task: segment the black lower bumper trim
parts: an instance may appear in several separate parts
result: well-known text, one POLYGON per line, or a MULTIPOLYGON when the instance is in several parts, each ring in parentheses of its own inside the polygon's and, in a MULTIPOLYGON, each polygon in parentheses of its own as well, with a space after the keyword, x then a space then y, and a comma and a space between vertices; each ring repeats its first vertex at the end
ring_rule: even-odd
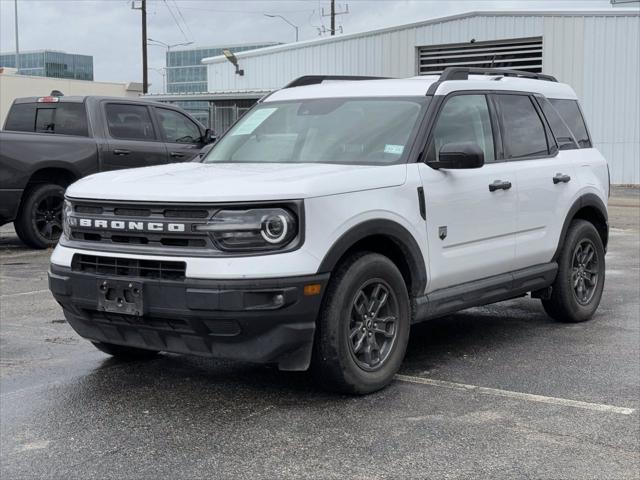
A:
POLYGON ((322 295, 305 296, 303 291, 306 284, 320 284, 323 293, 329 278, 329 274, 277 279, 235 280, 215 280, 187 279, 180 281, 152 280, 136 278, 130 280, 142 283, 144 310, 139 316, 100 311, 99 279, 117 280, 122 278, 101 276, 74 271, 68 268, 51 265, 49 276, 50 290, 63 308, 68 321, 78 334, 90 340, 155 350, 261 363, 275 363, 283 370, 307 370, 310 360, 316 319, 322 300, 322 295))

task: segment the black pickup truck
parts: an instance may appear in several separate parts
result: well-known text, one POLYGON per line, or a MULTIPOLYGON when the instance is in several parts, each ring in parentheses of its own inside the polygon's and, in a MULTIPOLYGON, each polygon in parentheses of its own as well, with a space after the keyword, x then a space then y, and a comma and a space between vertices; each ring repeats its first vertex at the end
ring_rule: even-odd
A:
POLYGON ((215 140, 212 133, 182 110, 174 106, 136 99, 87 96, 81 97, 48 96, 16 99, 6 118, 4 131, 0 131, 0 225, 13 221, 18 235, 25 243, 35 248, 45 248, 56 244, 62 230, 61 216, 65 188, 77 179, 97 172, 186 161, 194 159, 205 144, 215 140))

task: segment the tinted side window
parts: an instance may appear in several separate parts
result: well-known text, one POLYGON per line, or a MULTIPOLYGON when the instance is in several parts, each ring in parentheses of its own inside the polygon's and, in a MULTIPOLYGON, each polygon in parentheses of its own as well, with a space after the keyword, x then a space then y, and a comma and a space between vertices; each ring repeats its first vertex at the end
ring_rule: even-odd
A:
POLYGON ((36 105, 33 103, 27 103, 23 104, 14 104, 9 111, 5 124, 5 130, 33 132, 35 128, 35 115, 36 105))
POLYGON ((495 161, 494 142, 490 117, 486 97, 482 95, 456 95, 447 100, 440 113, 434 129, 427 156, 427 161, 437 161, 440 149, 447 143, 470 142, 478 144, 483 151, 487 163, 495 161))
POLYGON ((35 131, 42 133, 54 133, 55 125, 54 119, 55 111, 55 107, 49 107, 45 108, 37 108, 36 112, 35 131))
POLYGON ((529 96, 521 95, 496 95, 496 100, 499 106, 502 119, 504 148, 506 158, 515 158, 548 155, 548 148, 546 134, 542 121, 535 108, 529 96))
POLYGON ((167 142, 176 143, 200 143, 201 139, 201 134, 197 125, 186 116, 178 112, 172 110, 160 108, 156 108, 162 129, 167 142))
POLYGON ((578 102, 574 100, 550 99, 551 104, 552 104, 569 127, 581 148, 591 148, 592 144, 587 131, 586 125, 579 108, 578 102))
POLYGON ((54 132, 57 134, 69 135, 88 136, 88 129, 86 111, 85 105, 82 103, 72 103, 62 102, 57 105, 55 117, 55 128, 54 132))
POLYGON ((112 137, 121 139, 142 140, 155 140, 155 136, 149 112, 147 107, 143 105, 107 104, 106 108, 107 122, 110 133, 112 137))
POLYGON ((578 146, 570 130, 564 121, 560 116, 549 100, 543 97, 536 97, 536 99, 541 108, 546 119, 550 126, 557 143, 560 150, 577 149, 578 146))

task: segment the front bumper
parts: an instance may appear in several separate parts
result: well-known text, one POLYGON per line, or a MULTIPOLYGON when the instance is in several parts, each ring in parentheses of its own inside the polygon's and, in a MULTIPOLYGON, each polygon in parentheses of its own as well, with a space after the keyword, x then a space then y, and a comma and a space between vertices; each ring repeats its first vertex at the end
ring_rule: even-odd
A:
POLYGON ((307 370, 310 361, 316 320, 329 274, 275 279, 235 280, 206 280, 202 279, 164 280, 104 276, 75 271, 69 268, 52 264, 49 273, 49 287, 56 300, 61 304, 68 322, 79 335, 90 340, 147 349, 261 363, 276 363, 281 370, 307 370), (126 315, 99 311, 99 281, 104 280, 130 280, 142 283, 144 311, 141 316, 126 315), (320 295, 304 296, 304 285, 321 284, 320 295), (280 306, 270 305, 265 300, 281 294, 283 301, 280 306))

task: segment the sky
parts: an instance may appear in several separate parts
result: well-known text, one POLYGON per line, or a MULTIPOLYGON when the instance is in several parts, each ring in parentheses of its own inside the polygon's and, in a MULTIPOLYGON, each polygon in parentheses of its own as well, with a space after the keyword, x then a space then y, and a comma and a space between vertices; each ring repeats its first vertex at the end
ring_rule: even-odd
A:
MULTIPOLYGON (((17 0, 18 10, 20 51, 51 49, 94 56, 94 80, 122 82, 141 81, 141 16, 139 10, 131 10, 131 0, 17 0)), ((265 13, 282 15, 299 27, 300 41, 318 38, 319 29, 329 29, 329 18, 321 15, 329 11, 330 0, 147 0, 148 20, 148 37, 170 44, 193 42, 192 47, 265 42, 291 42, 295 40, 295 30, 281 19, 265 17, 265 13)), ((337 24, 345 34, 381 28, 476 10, 536 10, 611 9, 610 0, 458 0, 337 0, 336 11, 344 11, 348 3, 349 14, 337 16, 337 24)), ((14 0, 0 0, 0 52, 15 52, 14 0)), ((165 66, 165 47, 150 46, 148 47, 150 92, 162 92, 161 68, 165 66)))

